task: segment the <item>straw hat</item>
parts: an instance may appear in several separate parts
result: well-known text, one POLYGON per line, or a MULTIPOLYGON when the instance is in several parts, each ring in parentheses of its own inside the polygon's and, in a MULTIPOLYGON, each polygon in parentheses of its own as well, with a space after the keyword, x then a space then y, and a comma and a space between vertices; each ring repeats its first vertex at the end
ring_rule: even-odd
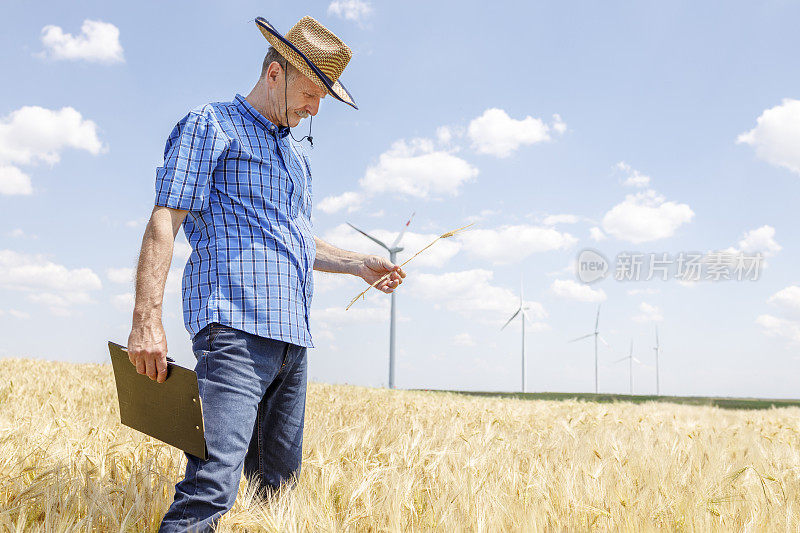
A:
POLYGON ((352 56, 352 51, 344 42, 312 17, 305 16, 293 26, 284 37, 264 17, 257 17, 255 21, 259 29, 272 46, 290 63, 319 86, 324 88, 336 98, 358 109, 351 94, 338 79, 352 56))

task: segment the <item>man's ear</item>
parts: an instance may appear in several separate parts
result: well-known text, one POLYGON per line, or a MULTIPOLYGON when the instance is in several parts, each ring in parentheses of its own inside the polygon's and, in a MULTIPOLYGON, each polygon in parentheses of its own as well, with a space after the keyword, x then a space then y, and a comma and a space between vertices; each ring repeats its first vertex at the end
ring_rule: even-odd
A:
POLYGON ((282 68, 277 61, 273 61, 268 67, 266 75, 267 81, 270 86, 274 88, 277 84, 281 74, 282 68))

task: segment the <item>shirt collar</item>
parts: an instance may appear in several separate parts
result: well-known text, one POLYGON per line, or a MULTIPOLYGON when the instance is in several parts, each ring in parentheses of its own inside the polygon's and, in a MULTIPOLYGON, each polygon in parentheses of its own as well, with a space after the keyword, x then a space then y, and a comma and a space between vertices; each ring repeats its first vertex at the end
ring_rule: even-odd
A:
POLYGON ((280 138, 286 137, 290 133, 290 128, 286 126, 277 126, 259 112, 240 94, 236 94, 234 100, 239 111, 255 123, 270 133, 280 138))

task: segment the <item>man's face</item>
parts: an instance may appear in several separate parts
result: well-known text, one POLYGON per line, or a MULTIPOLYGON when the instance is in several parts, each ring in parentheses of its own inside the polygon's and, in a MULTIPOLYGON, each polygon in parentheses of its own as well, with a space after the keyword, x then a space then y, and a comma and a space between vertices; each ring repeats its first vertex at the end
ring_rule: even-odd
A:
POLYGON ((286 87, 286 107, 284 107, 284 85, 283 74, 281 73, 277 89, 278 96, 281 113, 280 119, 282 123, 286 121, 288 113, 289 127, 296 127, 302 119, 312 115, 316 115, 319 109, 320 100, 326 96, 326 91, 302 73, 295 71, 289 78, 286 87))

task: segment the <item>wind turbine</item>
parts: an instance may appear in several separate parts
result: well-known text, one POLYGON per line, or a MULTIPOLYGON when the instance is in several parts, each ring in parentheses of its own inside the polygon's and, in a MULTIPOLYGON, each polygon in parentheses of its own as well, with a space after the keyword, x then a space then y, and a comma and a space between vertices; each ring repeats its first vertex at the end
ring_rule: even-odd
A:
POLYGON ((524 305, 523 294, 523 284, 521 279, 520 303, 518 308, 508 321, 501 327, 502 331, 515 318, 521 313, 522 331, 522 352, 521 356, 522 384, 522 391, 523 393, 527 392, 526 361, 525 354, 525 320, 526 318, 533 327, 533 324, 527 312, 531 307, 524 305))
POLYGON ((598 339, 603 342, 606 346, 610 347, 606 340, 600 335, 598 330, 600 309, 600 304, 598 304, 597 314, 594 331, 590 333, 574 339, 568 342, 573 342, 594 336, 595 371, 595 393, 598 394, 598 339))
POLYGON ((631 340, 630 351, 629 355, 619 359, 614 362, 617 363, 625 360, 629 360, 630 385, 630 394, 633 395, 633 362, 640 364, 642 363, 638 358, 634 357, 632 352, 633 350, 633 340, 631 340))
MULTIPOLYGON (((395 292, 391 292, 390 330, 389 372, 389 389, 395 389, 395 321, 396 315, 395 292)), ((390 260, 393 264, 396 264, 396 257, 398 252, 403 251, 403 247, 398 246, 401 240, 409 226, 414 214, 413 213, 395 240, 389 247, 380 240, 370 235, 358 228, 348 222, 348 225, 357 231, 378 244, 389 252, 390 260)))
POLYGON ((656 379, 657 391, 656 393, 657 397, 660 393, 659 388, 659 355, 661 351, 658 336, 657 324, 655 327, 656 342, 656 346, 652 348, 655 352, 656 364, 656 379))

